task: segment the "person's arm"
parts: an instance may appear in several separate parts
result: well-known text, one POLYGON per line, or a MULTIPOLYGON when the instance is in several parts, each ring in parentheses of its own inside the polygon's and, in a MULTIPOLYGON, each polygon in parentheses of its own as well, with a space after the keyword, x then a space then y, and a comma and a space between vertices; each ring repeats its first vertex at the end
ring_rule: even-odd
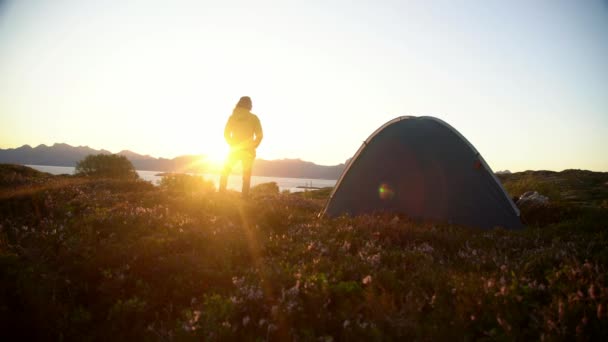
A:
POLYGON ((257 148, 260 144, 263 138, 263 132, 259 118, 256 117, 256 123, 254 131, 255 137, 255 148, 257 148))
POLYGON ((232 146, 233 141, 232 136, 232 124, 230 118, 229 119, 226 124, 224 132, 224 137, 227 143, 232 146))

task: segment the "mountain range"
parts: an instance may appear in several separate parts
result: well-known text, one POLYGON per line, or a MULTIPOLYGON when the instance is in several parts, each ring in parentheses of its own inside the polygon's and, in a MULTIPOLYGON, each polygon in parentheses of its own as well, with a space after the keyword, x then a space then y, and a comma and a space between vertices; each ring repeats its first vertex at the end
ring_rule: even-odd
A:
MULTIPOLYGON (((51 146, 42 144, 35 147, 27 145, 11 149, 0 149, 0 163, 8 163, 30 165, 42 165, 75 167, 77 162, 92 154, 113 154, 105 149, 96 150, 87 146, 80 146, 76 147, 63 143, 57 143, 51 146)), ((257 176, 325 179, 338 179, 344 168, 344 164, 329 166, 320 165, 298 159, 266 160, 257 158, 252 173, 257 176)), ((179 156, 173 159, 157 158, 147 155, 142 155, 128 150, 124 150, 116 154, 123 155, 128 158, 137 170, 146 170, 166 172, 212 172, 218 170, 210 165, 201 162, 201 156, 191 155, 179 156)))

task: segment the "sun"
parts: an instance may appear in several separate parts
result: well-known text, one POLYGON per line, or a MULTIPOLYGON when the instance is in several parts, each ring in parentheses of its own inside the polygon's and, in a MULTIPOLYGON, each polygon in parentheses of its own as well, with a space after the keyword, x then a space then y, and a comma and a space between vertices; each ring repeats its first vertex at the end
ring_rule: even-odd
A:
POLYGON ((211 150, 204 152, 205 157, 205 163, 207 166, 208 170, 213 171, 218 171, 222 169, 223 165, 228 154, 229 150, 228 146, 220 146, 222 147, 217 147, 211 150))

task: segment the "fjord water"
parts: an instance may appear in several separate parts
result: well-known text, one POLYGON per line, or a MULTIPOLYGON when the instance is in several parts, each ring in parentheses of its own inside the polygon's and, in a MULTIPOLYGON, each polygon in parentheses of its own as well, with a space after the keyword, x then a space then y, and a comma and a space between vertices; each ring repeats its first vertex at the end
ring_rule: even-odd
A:
MULTIPOLYGON (((288 178, 274 177, 252 176, 251 181, 252 186, 259 184, 270 182, 276 182, 280 191, 287 190, 293 192, 304 191, 305 189, 297 187, 300 186, 319 187, 319 188, 336 186, 336 180, 313 179, 305 178, 288 178)), ((56 175, 63 174, 74 174, 75 167, 36 165, 25 165, 36 170, 56 175)), ((158 176, 163 172, 157 171, 153 171, 137 170, 139 177, 156 185, 160 183, 162 176, 158 176)), ((228 189, 240 191, 242 183, 241 175, 235 174, 230 176, 227 185, 228 189)), ((206 179, 213 181, 217 189, 219 182, 219 174, 199 174, 206 179)))

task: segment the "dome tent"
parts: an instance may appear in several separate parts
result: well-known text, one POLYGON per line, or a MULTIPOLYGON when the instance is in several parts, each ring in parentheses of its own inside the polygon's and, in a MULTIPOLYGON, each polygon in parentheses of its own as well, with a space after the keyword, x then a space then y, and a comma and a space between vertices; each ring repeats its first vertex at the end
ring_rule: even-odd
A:
POLYGON ((498 226, 509 228, 522 228, 518 209, 509 197, 490 168, 478 152, 464 137, 448 124, 437 118, 426 116, 421 117, 403 116, 389 121, 374 132, 363 144, 345 168, 332 193, 321 215, 334 217, 344 214, 355 215, 388 212, 400 213, 414 219, 464 225, 482 228, 492 228, 498 226))

